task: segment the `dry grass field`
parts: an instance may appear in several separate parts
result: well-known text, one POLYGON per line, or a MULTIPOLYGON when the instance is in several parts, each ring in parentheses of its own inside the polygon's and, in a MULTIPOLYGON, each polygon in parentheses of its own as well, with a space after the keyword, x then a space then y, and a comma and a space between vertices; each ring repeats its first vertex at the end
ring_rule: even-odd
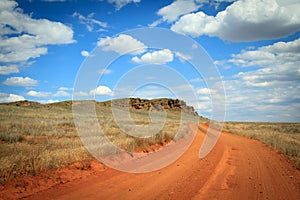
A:
MULTIPOLYGON (((82 168, 89 168, 93 158, 88 152, 82 143, 77 131, 73 120, 72 105, 70 101, 44 105, 33 102, 22 102, 6 104, 0 104, 0 163, 0 183, 4 184, 13 178, 37 174, 42 171, 66 166, 78 161, 82 161, 82 168)), ((167 119, 162 130, 155 135, 148 137, 140 138, 136 138, 125 133, 121 130, 115 121, 110 107, 100 103, 96 103, 96 110, 97 116, 100 126, 104 133, 114 145, 131 152, 145 152, 154 151, 161 146, 166 144, 174 138, 179 129, 181 121, 181 111, 177 109, 167 111, 167 119)), ((260 140, 266 144, 276 149, 281 153, 287 156, 297 168, 300 168, 300 123, 248 123, 226 122, 223 127, 225 131, 236 134, 260 140)), ((150 124, 149 111, 141 109, 130 109, 130 116, 135 123, 139 125, 145 125, 150 124)), ((189 120, 183 122, 186 127, 190 122, 195 122, 195 116, 191 115, 189 120)), ((86 126, 88 130, 95 126, 86 126)), ((205 119, 201 118, 199 122, 205 121, 205 119)), ((132 125, 128 124, 128 131, 132 125)), ((105 148, 100 145, 98 148, 105 148)))
MULTIPOLYGON (((88 152, 82 143, 78 134, 73 120, 72 105, 70 101, 44 105, 33 102, 22 102, 6 104, 0 104, 0 164, 0 183, 4 183, 13 178, 30 175, 34 175, 44 170, 57 168, 68 165, 77 161, 85 161, 83 168, 88 168, 93 157, 88 152)), ((123 132, 118 126, 114 120, 110 107, 97 103, 96 108, 97 118, 101 128, 110 141, 115 145, 130 152, 141 151, 147 152, 156 149, 155 145, 163 145, 171 141, 179 129, 181 116, 181 112, 177 110, 167 112, 167 119, 162 130, 158 133, 150 137, 142 138, 135 138, 123 132)), ((149 122, 149 111, 130 109, 131 119, 137 124, 146 126, 149 122)), ((88 129, 94 128, 92 127, 85 127, 88 129)), ((195 121, 195 116, 191 116, 195 121)), ((189 121, 184 124, 188 125, 189 121)))
POLYGON ((262 141, 262 142, 288 157, 296 168, 300 169, 300 123, 273 123, 253 122, 249 123, 243 122, 226 122, 224 125, 223 130, 232 133, 244 136, 262 141))
MULTIPOLYGON (((149 115, 149 111, 140 106, 149 104, 142 102, 133 105, 138 108, 130 108, 130 117, 134 123, 130 123, 122 114, 119 122, 124 125, 121 129, 116 122, 111 109, 107 102, 92 104, 96 114, 95 121, 91 121, 91 115, 82 113, 83 130, 88 130, 88 134, 80 137, 74 122, 77 116, 72 114, 72 102, 69 101, 43 105, 38 103, 24 102, 0 104, 0 187, 0 199, 17 199, 21 198, 40 199, 78 199, 84 194, 87 198, 102 199, 121 199, 125 195, 130 199, 152 198, 167 199, 173 198, 178 199, 231 199, 235 197, 239 199, 299 199, 299 171, 295 168, 281 155, 260 142, 235 135, 236 134, 260 140, 284 154, 299 168, 299 123, 248 123, 226 122, 223 130, 234 134, 222 134, 213 150, 207 157, 199 160, 199 148, 205 140, 208 120, 187 111, 187 118, 182 122, 181 117, 183 112, 176 106, 165 105, 167 113, 155 111, 149 115), (179 138, 191 135, 190 123, 201 123, 194 141, 186 152, 177 160, 166 168, 151 172, 138 175, 105 168, 90 155, 83 144, 84 138, 91 142, 93 148, 102 150, 110 156, 110 150, 105 143, 99 143, 99 125, 95 126, 95 122, 99 121, 100 128, 113 145, 126 150, 130 154, 134 152, 148 152, 155 151, 172 141, 186 141, 179 138), (152 114, 167 115, 163 128, 156 134, 146 137, 137 138, 128 134, 137 124, 145 127, 151 123, 158 123, 150 117, 152 114), (184 133, 177 137, 180 130, 184 133), (163 187, 156 187, 159 183, 163 187)), ((214 128, 220 123, 213 123, 214 128)), ((73 103, 82 104, 82 101, 73 103)))

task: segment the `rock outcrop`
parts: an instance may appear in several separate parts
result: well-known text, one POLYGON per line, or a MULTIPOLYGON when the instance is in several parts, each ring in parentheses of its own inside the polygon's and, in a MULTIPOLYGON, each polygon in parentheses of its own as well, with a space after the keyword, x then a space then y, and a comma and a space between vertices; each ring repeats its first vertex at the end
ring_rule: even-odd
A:
POLYGON ((197 113, 192 106, 188 106, 183 100, 166 98, 153 99, 149 100, 150 99, 130 98, 125 98, 123 99, 117 99, 105 102, 102 102, 102 105, 107 106, 109 106, 128 107, 131 109, 141 110, 160 111, 180 111, 182 110, 187 113, 192 114, 196 116, 198 115, 197 113))

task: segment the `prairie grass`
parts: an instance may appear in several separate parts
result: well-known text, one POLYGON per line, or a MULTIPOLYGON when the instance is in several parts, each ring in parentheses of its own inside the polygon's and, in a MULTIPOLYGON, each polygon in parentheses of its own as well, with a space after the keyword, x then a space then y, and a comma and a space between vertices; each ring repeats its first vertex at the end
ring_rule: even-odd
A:
POLYGON ((228 132, 240 135, 259 140, 271 147, 277 150, 291 160, 291 161, 296 168, 300 169, 300 123, 261 123, 255 122, 251 123, 241 122, 226 122, 223 129, 228 132))
MULTIPOLYGON (((33 105, 21 106, 17 106, 13 104, 0 104, 0 183, 4 184, 13 178, 37 174, 42 171, 66 166, 78 161, 90 162, 94 158, 90 155, 79 136, 73 120, 72 105, 68 102, 60 102, 60 103, 44 105, 35 103, 33 105)), ((86 129, 92 134, 88 136, 91 144, 96 141, 99 127, 114 145, 130 152, 146 149, 151 145, 158 144, 162 145, 171 141, 179 139, 176 134, 180 128, 181 120, 181 111, 173 111, 167 112, 167 117, 163 127, 157 134, 145 137, 135 137, 127 134, 135 125, 147 126, 151 121, 148 111, 136 110, 130 110, 130 114, 134 124, 124 125, 129 130, 122 130, 115 121, 110 107, 95 105, 99 125, 95 126, 89 123, 89 116, 85 116, 86 129)), ((190 134, 188 128, 188 123, 195 121, 195 116, 191 116, 189 121, 183 123, 185 133, 181 135, 190 134)), ((94 147, 106 152, 108 147, 105 143, 100 145, 96 143, 94 147)))

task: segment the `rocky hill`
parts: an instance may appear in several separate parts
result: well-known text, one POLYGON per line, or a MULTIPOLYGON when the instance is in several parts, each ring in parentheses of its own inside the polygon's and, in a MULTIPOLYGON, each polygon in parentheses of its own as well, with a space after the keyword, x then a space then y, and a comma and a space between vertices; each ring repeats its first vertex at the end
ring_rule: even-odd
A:
POLYGON ((177 99, 164 98, 154 99, 148 100, 150 99, 130 98, 126 98, 122 99, 117 99, 105 102, 99 103, 105 106, 111 106, 128 107, 131 109, 151 111, 178 111, 183 110, 184 112, 192 114, 196 116, 198 115, 197 113, 192 106, 188 106, 185 101, 177 99))
MULTIPOLYGON (((192 106, 188 106, 185 101, 177 99, 165 98, 154 99, 148 100, 150 99, 130 98, 125 98, 121 99, 116 99, 103 102, 97 102, 93 100, 98 106, 102 106, 109 107, 113 106, 122 107, 129 107, 130 109, 150 111, 179 111, 183 110, 185 112, 193 115, 198 116, 198 114, 192 106)), ((8 103, 1 103, 1 105, 8 105, 22 107, 37 108, 41 108, 45 107, 50 108, 59 108, 72 109, 72 104, 76 103, 77 105, 85 101, 71 101, 71 100, 54 103, 48 104, 39 104, 41 103, 25 100, 24 101, 20 101, 8 103)))

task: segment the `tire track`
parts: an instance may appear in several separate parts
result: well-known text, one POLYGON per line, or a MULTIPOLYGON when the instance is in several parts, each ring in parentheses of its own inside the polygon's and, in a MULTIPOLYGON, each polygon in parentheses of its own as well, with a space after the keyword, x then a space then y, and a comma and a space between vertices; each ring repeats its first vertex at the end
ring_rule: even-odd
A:
POLYGON ((59 199, 63 200, 72 199, 140 199, 146 200, 151 199, 254 199, 300 199, 300 171, 294 168, 280 155, 260 142, 239 136, 223 132, 216 145, 207 157, 199 159, 198 155, 199 149, 204 140, 206 125, 200 125, 202 131, 198 131, 192 144, 188 150, 175 162, 167 167, 157 171, 141 174, 132 174, 120 172, 110 169, 104 171, 84 179, 78 180, 54 187, 31 196, 27 199, 59 199))

